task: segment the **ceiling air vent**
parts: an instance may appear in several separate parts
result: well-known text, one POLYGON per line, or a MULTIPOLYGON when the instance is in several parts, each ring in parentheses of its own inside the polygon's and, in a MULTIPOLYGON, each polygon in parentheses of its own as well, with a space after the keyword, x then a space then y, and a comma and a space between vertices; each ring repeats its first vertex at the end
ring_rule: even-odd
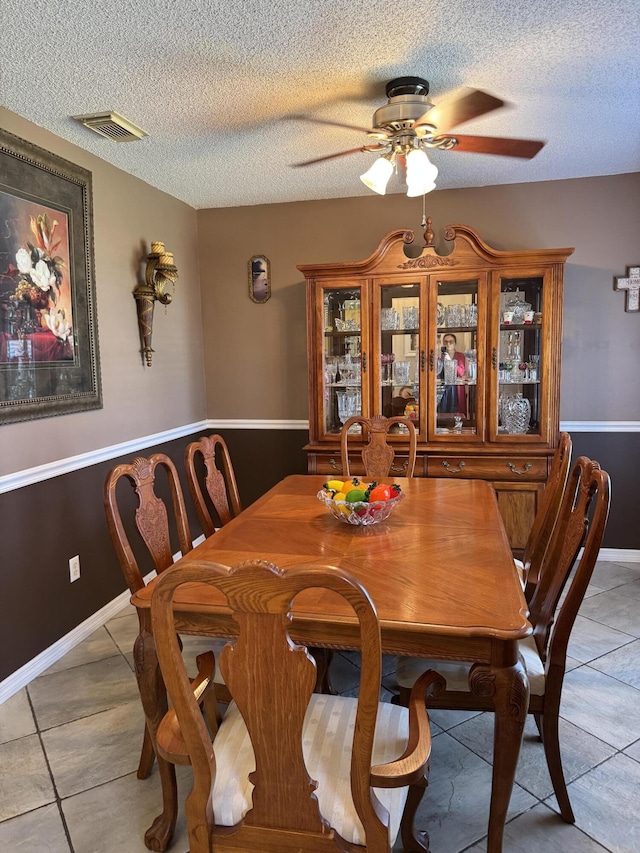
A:
POLYGON ((73 118, 95 132, 116 142, 122 142, 138 140, 149 134, 124 117, 116 112, 105 112, 101 113, 75 116, 73 118))

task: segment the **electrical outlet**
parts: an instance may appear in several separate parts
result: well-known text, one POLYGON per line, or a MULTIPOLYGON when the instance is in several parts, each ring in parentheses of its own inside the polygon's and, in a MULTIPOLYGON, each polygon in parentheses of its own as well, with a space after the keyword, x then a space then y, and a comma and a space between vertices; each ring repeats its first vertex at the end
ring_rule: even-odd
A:
POLYGON ((74 582, 80 578, 80 563, 79 554, 69 559, 70 582, 74 582))

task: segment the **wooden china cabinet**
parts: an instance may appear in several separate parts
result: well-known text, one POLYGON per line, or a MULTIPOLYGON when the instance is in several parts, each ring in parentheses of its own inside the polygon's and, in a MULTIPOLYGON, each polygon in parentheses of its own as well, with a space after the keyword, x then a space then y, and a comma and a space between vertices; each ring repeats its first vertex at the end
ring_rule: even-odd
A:
MULTIPOLYGON (((299 266, 307 281, 307 312, 310 440, 307 446, 309 472, 339 476, 341 425, 354 414, 405 414, 413 419, 419 436, 416 476, 485 479, 494 485, 512 548, 518 553, 526 542, 558 437, 564 263, 573 248, 500 252, 491 248, 467 225, 450 225, 443 234, 453 247, 448 255, 436 253, 429 219, 422 253, 411 252, 413 231, 400 230, 389 233, 370 257, 360 262, 299 266)), ((404 473, 401 447, 393 464, 398 477, 404 473)), ((400 433, 390 439, 400 445, 406 438, 400 433)))

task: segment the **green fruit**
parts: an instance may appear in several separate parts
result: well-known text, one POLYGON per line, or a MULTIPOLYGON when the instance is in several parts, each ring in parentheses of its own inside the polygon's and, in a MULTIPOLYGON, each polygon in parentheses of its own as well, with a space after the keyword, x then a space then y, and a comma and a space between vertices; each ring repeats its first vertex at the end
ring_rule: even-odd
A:
POLYGON ((366 502, 366 494, 365 490, 359 489, 351 489, 346 495, 346 501, 349 503, 362 502, 366 502))

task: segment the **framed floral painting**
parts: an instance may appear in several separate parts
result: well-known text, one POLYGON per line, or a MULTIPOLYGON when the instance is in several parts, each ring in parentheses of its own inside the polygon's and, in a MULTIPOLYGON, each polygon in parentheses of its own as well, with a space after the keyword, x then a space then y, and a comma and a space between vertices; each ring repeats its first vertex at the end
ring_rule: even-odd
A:
POLYGON ((91 173, 5 131, 0 129, 0 424, 94 409, 102 407, 94 285, 92 198, 91 173))

